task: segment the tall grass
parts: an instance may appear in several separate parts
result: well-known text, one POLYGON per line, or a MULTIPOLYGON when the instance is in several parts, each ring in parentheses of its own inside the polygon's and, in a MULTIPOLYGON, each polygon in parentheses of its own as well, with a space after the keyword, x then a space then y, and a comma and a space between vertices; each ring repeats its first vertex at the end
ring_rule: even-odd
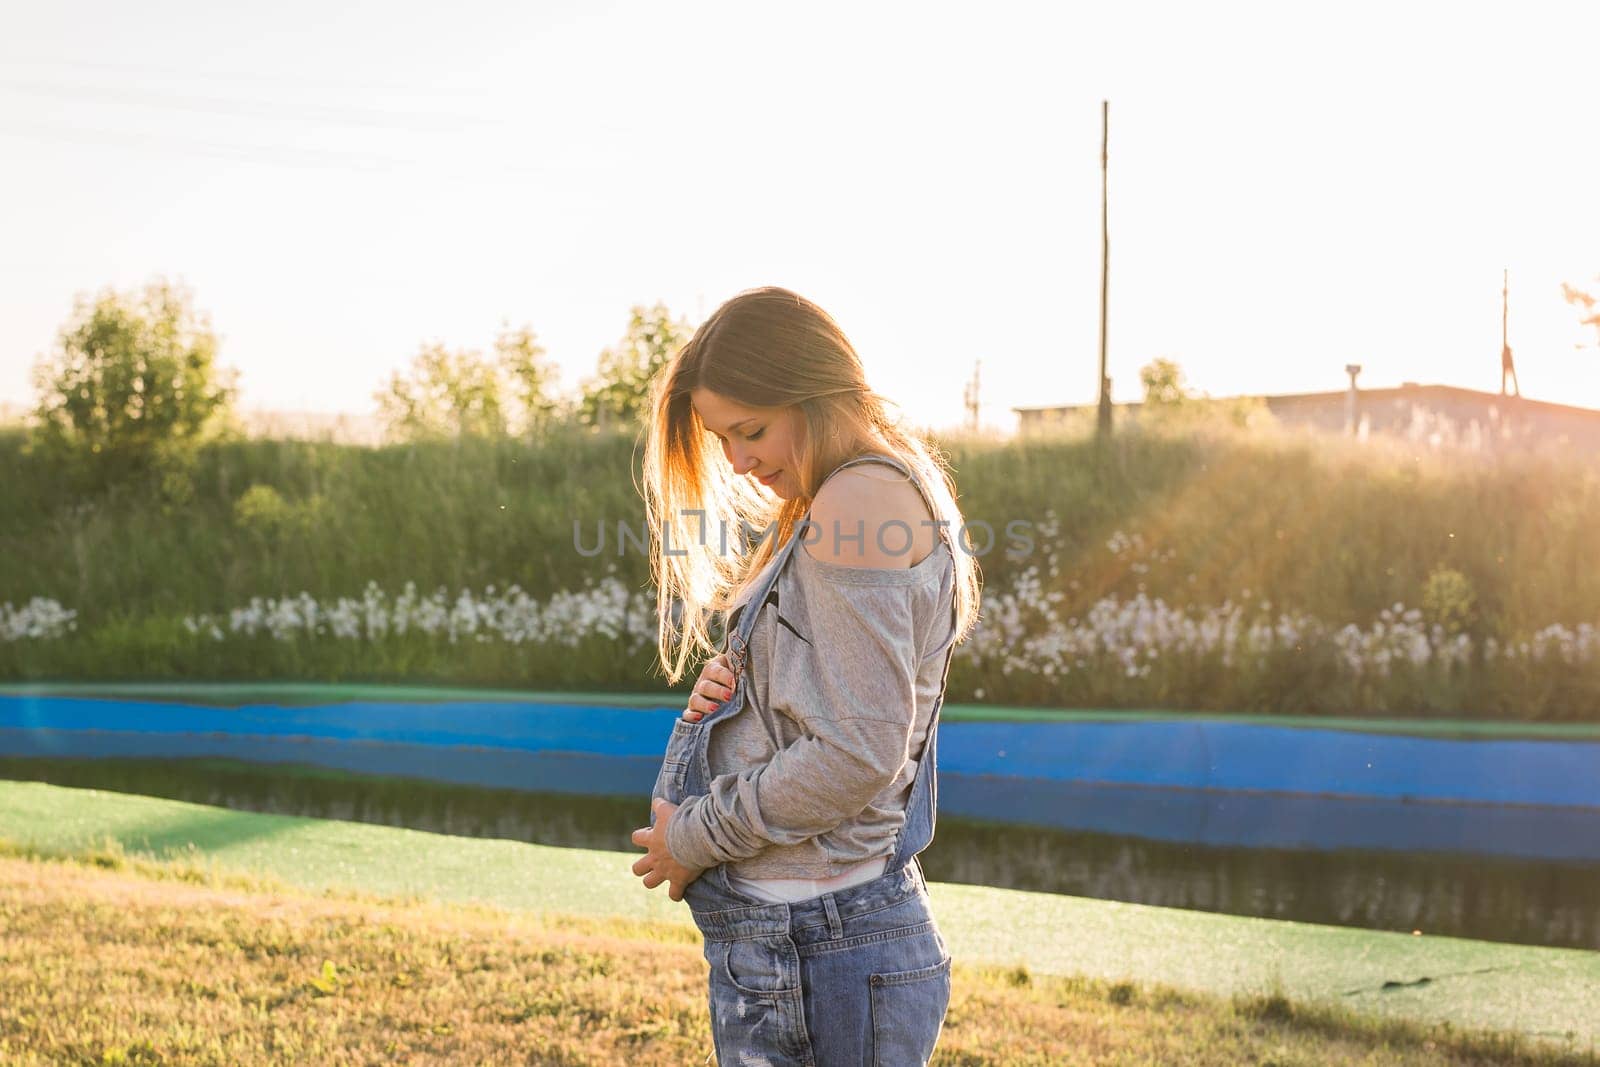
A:
MULTIPOLYGON (((21 434, 0 435, 0 602, 51 596, 78 612, 76 634, 56 641, 0 643, 0 677, 320 677, 597 685, 621 689, 649 683, 647 657, 573 656, 520 646, 303 647, 254 641, 226 649, 183 631, 185 615, 224 612, 259 596, 359 597, 369 581, 394 594, 409 580, 425 591, 520 587, 538 598, 614 576, 636 590, 648 587, 648 559, 632 545, 619 556, 616 523, 642 531, 635 437, 570 430, 539 441, 479 440, 372 448, 292 441, 237 441, 210 446, 190 466, 86 495, 42 458, 25 454, 21 434), (606 551, 590 558, 575 548, 574 521, 586 547, 606 525, 606 551)), ((967 518, 992 524, 995 547, 979 559, 990 595, 1015 588, 1030 568, 1064 620, 1108 599, 1159 598, 1173 607, 1243 605, 1261 614, 1304 613, 1330 626, 1370 626, 1385 608, 1424 608, 1475 641, 1514 646, 1546 625, 1600 623, 1600 469, 1585 456, 1525 451, 1496 456, 1379 439, 1363 442, 1266 430, 1143 427, 1121 432, 1104 448, 1082 433, 1008 441, 944 438, 967 518), (1036 544, 1027 554, 1004 531, 1012 519, 1034 524, 1036 544), (1060 521, 1054 544, 1038 535, 1052 514, 1060 521), (1430 580, 1452 603, 1428 603, 1430 580)), ((1571 684, 1526 663, 1486 687, 1475 676, 1417 681, 1422 693, 1337 695, 1391 710, 1483 710, 1482 693, 1497 713, 1533 717, 1594 715, 1600 696, 1588 675, 1571 684)), ((1314 656, 1260 678, 1168 678, 1162 690, 1135 687, 1101 698, 1210 706, 1223 696, 1232 705, 1306 711, 1326 687, 1314 656)), ((1094 697, 1050 681, 959 676, 951 681, 991 700, 1076 701, 1094 697)))
POLYGON ((630 476, 634 441, 621 435, 589 435, 577 431, 553 436, 537 446, 505 439, 368 448, 319 442, 250 440, 213 445, 200 452, 192 468, 170 470, 93 495, 76 493, 62 471, 41 458, 24 454, 21 434, 0 435, 0 467, 7 471, 0 523, 0 602, 44 594, 72 604, 86 627, 112 619, 219 610, 258 595, 301 592, 358 595, 369 580, 397 589, 410 579, 423 588, 517 584, 539 595, 570 586, 586 572, 600 578, 608 561, 638 584, 649 576, 646 561, 636 553, 588 560, 574 552, 572 520, 610 520, 625 519, 640 529, 641 506, 630 476), (272 489, 285 508, 275 516, 241 509, 240 502, 255 485, 272 489))

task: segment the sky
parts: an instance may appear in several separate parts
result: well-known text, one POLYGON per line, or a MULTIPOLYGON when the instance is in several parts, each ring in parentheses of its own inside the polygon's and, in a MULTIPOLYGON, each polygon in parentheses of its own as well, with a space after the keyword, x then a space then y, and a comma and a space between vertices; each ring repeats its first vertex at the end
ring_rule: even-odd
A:
POLYGON ((0 404, 32 404, 31 370, 82 296, 164 277, 187 284, 221 338, 221 363, 238 369, 243 409, 371 413, 374 392, 425 343, 487 350, 503 323, 531 326, 574 389, 625 330, 631 306, 661 301, 694 323, 746 287, 786 285, 827 308, 857 346, 872 384, 921 425, 949 427, 964 419, 962 389, 981 360, 981 423, 1012 430, 1014 405, 1089 404, 1096 397, 1099 325, 1101 101, 1110 101, 1110 370, 1117 402, 1139 399, 1138 368, 1159 355, 1179 362, 1193 388, 1215 395, 1341 390, 1352 361, 1372 388, 1416 381, 1498 391, 1502 270, 1510 270, 1510 338, 1525 396, 1600 408, 1600 349, 1561 295, 1561 282, 1600 284, 1600 80, 1593 76, 1600 4, 1231 4, 495 3, 0 3, 0 404))

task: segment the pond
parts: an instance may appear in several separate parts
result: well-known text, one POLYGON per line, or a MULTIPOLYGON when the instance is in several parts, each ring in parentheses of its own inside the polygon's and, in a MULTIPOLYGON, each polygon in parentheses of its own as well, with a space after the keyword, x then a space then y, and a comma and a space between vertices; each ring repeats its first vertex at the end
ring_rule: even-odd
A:
MULTIPOLYGON (((1600 949, 1600 863, 1388 850, 1306 850, 1206 845, 959 817, 946 813, 939 816, 935 841, 920 856, 930 880, 969 883, 1251 916, 1551 946, 1600 949)), ((639 853, 628 834, 648 822, 648 798, 523 791, 344 772, 301 765, 265 765, 226 759, 0 758, 0 777, 120 791, 247 810, 369 822, 458 835, 506 838, 559 846, 615 850, 622 865, 639 853)))

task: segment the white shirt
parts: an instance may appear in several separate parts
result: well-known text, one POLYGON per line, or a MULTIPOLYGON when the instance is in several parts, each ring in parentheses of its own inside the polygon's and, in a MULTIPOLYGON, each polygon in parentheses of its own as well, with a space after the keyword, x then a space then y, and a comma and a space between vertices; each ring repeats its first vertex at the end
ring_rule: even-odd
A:
POLYGON ((760 900, 773 903, 802 901, 880 877, 886 868, 889 857, 877 857, 862 862, 830 878, 820 879, 778 878, 745 878, 726 871, 729 883, 734 887, 760 900))

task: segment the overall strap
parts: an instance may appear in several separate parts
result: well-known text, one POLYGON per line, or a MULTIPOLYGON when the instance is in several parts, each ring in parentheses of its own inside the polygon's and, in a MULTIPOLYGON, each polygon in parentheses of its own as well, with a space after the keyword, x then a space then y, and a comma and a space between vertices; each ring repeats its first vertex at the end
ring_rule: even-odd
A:
POLYGON ((917 489, 934 520, 941 539, 954 550, 952 536, 946 524, 939 518, 940 512, 935 500, 920 476, 897 456, 885 453, 868 453, 840 465, 834 473, 847 467, 868 462, 879 462, 892 466, 906 476, 917 489))
POLYGON ((727 641, 724 652, 738 684, 743 684, 743 675, 748 656, 748 643, 761 607, 776 584, 783 569, 792 555, 799 540, 800 528, 798 524, 767 570, 766 575, 743 604, 735 628, 727 634, 727 641))
MULTIPOLYGON (((935 832, 938 808, 937 793, 938 784, 937 753, 938 728, 956 643, 952 638, 946 650, 939 691, 934 703, 920 753, 918 767, 912 782, 906 805, 906 818, 897 832, 894 851, 886 865, 885 873, 893 872, 910 863, 917 854, 931 843, 935 832)), ((952 624, 957 626, 959 618, 954 595, 952 595, 952 624)))

